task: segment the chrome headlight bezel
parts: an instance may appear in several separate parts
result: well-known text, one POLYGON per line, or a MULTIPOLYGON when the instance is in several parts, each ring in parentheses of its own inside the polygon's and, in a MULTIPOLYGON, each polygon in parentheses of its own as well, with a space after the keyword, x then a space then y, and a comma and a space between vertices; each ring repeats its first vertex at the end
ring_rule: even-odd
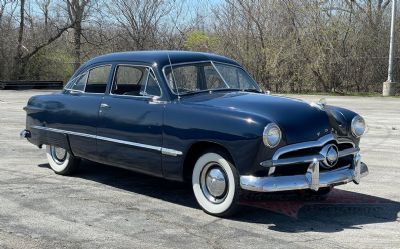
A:
POLYGON ((366 128, 365 120, 361 117, 362 116, 357 115, 352 119, 351 124, 351 129, 352 135, 356 137, 357 138, 362 137, 360 136, 364 135, 366 128))
POLYGON ((280 142, 282 138, 282 133, 278 125, 274 123, 270 123, 264 128, 263 135, 263 141, 264 145, 270 148, 273 148, 277 146, 280 142), (271 140, 271 136, 274 135, 278 137, 273 140, 272 142, 271 140))

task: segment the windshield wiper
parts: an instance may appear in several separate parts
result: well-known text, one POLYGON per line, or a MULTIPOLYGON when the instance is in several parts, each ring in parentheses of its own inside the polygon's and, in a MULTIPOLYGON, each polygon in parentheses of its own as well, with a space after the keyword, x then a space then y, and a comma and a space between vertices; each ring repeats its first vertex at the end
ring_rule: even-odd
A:
POLYGON ((180 92, 179 96, 193 95, 193 94, 209 92, 230 91, 240 91, 247 92, 262 93, 262 92, 256 89, 249 89, 231 88, 217 88, 219 89, 214 89, 196 90, 189 90, 182 92, 180 92))
POLYGON ((241 91, 247 92, 262 93, 262 91, 255 89, 241 89, 241 91))
POLYGON ((262 92, 256 89, 252 89, 250 88, 246 89, 236 88, 228 88, 224 89, 216 89, 212 91, 219 90, 225 90, 236 91, 251 92, 258 93, 262 93, 262 92))
POLYGON ((180 92, 179 96, 183 96, 195 94, 200 93, 208 92, 211 90, 187 90, 183 92, 180 92))

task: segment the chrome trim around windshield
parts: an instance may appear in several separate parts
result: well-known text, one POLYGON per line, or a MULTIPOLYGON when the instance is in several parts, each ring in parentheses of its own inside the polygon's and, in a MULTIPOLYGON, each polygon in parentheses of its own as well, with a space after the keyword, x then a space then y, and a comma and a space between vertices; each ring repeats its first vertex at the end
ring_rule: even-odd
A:
POLYGON ((162 147, 145 144, 128 141, 101 136, 83 133, 70 131, 66 130, 52 128, 40 126, 32 126, 32 128, 54 132, 59 133, 84 137, 96 139, 115 143, 123 144, 146 149, 154 150, 158 151, 164 155, 175 156, 179 156, 183 154, 181 151, 176 150, 162 147))
POLYGON ((213 61, 211 61, 211 64, 212 66, 216 71, 219 76, 222 80, 226 86, 227 88, 231 88, 227 83, 226 81, 218 69, 215 65, 213 61))
MULTIPOLYGON (((171 88, 168 83, 169 82, 165 72, 165 69, 168 67, 197 64, 206 63, 210 63, 215 69, 225 84, 227 84, 225 80, 220 73, 216 67, 215 64, 220 64, 235 67, 240 69, 244 71, 258 88, 258 91, 259 89, 261 94, 263 90, 254 79, 243 67, 239 65, 216 61, 210 60, 202 60, 200 61, 190 61, 177 63, 171 64, 167 64, 162 67, 162 71, 164 78, 166 84, 171 93, 177 96, 180 96, 180 94, 175 92, 171 88)), ((207 89, 211 91, 215 90, 219 90, 217 89, 207 89)), ((230 87, 226 88, 218 88, 221 89, 229 89, 230 87)))

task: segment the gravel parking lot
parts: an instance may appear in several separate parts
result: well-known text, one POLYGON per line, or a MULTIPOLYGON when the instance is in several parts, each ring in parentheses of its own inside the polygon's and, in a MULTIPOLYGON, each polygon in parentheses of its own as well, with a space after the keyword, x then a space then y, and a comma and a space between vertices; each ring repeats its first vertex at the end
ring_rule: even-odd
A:
MULTIPOLYGON (((43 93, 38 91, 5 91, 0 92, 0 248, 209 248, 328 248, 400 248, 400 98, 360 97, 326 97, 328 103, 349 108, 363 115, 368 125, 368 130, 361 144, 363 160, 369 167, 370 173, 359 185, 351 184, 337 187, 326 200, 310 199, 288 193, 277 195, 253 195, 248 197, 241 213, 229 219, 221 219, 203 213, 197 204, 188 185, 167 181, 120 169, 83 161, 79 173, 70 178, 54 174, 49 168, 44 151, 19 138, 19 133, 25 126, 25 113, 22 109, 30 96, 43 93)), ((311 101, 316 101, 323 96, 296 96, 311 101)))

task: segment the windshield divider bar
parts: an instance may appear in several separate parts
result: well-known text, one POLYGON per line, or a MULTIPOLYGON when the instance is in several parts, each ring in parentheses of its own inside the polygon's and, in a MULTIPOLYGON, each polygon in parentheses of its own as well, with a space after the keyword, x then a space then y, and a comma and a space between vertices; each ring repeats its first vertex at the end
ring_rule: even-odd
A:
POLYGON ((225 85, 229 88, 231 88, 227 83, 220 72, 219 71, 215 65, 213 61, 211 61, 211 63, 214 68, 223 81, 225 85))

